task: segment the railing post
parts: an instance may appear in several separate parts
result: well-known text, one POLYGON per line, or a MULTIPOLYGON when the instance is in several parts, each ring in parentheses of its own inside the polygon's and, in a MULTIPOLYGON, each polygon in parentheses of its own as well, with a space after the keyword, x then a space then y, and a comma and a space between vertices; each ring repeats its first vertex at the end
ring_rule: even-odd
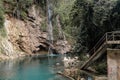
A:
POLYGON ((106 32, 106 43, 108 39, 107 40, 108 36, 106 32))
POLYGON ((114 36, 114 32, 112 34, 113 38, 113 42, 115 40, 114 36))

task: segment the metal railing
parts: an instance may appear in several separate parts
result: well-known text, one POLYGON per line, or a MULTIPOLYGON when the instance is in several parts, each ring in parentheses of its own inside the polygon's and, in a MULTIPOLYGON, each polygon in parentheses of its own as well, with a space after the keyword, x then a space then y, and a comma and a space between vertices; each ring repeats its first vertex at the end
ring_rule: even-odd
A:
POLYGON ((117 32, 107 32, 106 39, 106 41, 120 41, 120 31, 115 31, 117 32))
POLYGON ((90 54, 94 54, 102 45, 109 41, 120 41, 120 31, 115 31, 111 32, 108 32, 104 34, 104 35, 96 44, 88 53, 90 54))

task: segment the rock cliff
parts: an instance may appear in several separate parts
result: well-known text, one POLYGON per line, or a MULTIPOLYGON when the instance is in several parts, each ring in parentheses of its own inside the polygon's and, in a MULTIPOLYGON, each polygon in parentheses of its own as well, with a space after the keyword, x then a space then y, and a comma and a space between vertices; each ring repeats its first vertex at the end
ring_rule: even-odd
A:
POLYGON ((46 51, 48 50, 48 46, 52 46, 55 51, 59 53, 65 53, 69 51, 70 50, 70 46, 66 47, 67 46, 67 42, 61 41, 56 41, 58 42, 54 44, 56 45, 51 45, 48 43, 47 36, 47 32, 45 32, 41 30, 42 26, 41 24, 45 21, 46 17, 42 15, 41 14, 41 10, 38 8, 36 8, 36 5, 31 6, 28 10, 28 12, 27 19, 23 20, 7 14, 4 15, 5 20, 4 21, 4 26, 6 33, 6 37, 0 37, 0 57, 3 56, 7 56, 9 57, 14 55, 15 56, 23 55, 27 53, 27 54, 31 54, 40 53, 42 51, 46 51))
POLYGON ((42 50, 46 50, 48 45, 47 42, 47 32, 43 32, 40 27, 42 22, 45 18, 41 17, 43 15, 39 14, 41 13, 40 10, 37 9, 40 9, 35 7, 37 6, 33 5, 29 10, 29 12, 26 20, 23 20, 15 18, 14 17, 7 14, 4 15, 5 19, 4 23, 4 27, 6 31, 7 36, 5 38, 1 38, 1 51, 5 54, 9 56, 13 54, 22 52, 23 53, 30 53, 28 54, 36 53, 42 50))

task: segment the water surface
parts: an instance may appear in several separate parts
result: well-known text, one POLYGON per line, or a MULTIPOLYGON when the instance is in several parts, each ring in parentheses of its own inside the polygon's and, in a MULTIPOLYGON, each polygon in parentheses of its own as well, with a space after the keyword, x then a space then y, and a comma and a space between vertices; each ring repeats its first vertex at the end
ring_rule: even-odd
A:
POLYGON ((33 57, 28 57, 20 59, 15 60, 11 60, 0 62, 0 80, 69 80, 61 76, 56 74, 56 72, 62 70, 63 68, 62 63, 60 59, 60 57, 56 56, 52 57, 42 56, 31 56, 33 57), (60 63, 59 67, 57 64, 56 66, 56 63, 60 63))

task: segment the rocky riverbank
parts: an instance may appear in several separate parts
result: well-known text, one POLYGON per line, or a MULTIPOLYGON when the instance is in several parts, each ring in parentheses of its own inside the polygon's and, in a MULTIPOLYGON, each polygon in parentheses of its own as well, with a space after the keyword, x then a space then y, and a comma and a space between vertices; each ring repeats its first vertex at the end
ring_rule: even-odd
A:
POLYGON ((64 66, 64 70, 60 72, 57 73, 59 74, 69 78, 71 80, 90 80, 88 79, 93 80, 107 80, 107 77, 104 75, 97 75, 96 73, 96 75, 89 72, 80 70, 80 66, 82 65, 80 59, 79 61, 78 57, 71 57, 73 58, 69 57, 64 57, 63 60, 64 66))

